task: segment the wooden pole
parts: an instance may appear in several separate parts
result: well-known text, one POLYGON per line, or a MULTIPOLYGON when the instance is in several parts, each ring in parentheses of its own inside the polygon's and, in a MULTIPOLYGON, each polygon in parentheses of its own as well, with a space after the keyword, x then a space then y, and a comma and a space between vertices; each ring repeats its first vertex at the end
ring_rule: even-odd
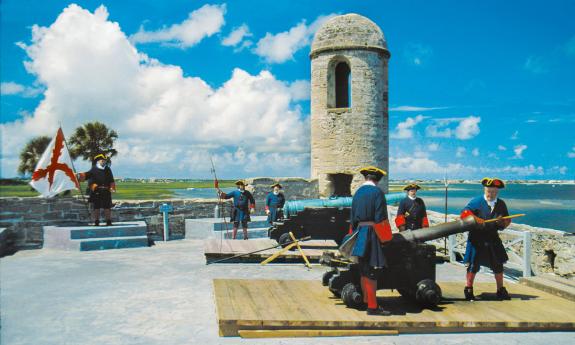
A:
POLYGON ((511 219, 519 217, 522 217, 526 215, 527 214, 514 214, 516 215, 512 215, 503 217, 494 218, 494 219, 485 220, 484 223, 488 223, 495 222, 501 220, 511 219))

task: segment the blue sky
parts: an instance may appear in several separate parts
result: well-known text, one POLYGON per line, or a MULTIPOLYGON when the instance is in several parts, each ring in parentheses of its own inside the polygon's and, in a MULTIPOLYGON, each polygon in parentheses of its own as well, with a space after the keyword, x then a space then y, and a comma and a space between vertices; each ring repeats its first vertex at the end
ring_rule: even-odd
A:
MULTIPOLYGON (((36 135, 53 135, 60 121, 66 134, 86 121, 101 120, 119 132, 118 155, 113 164, 117 176, 209 178, 209 156, 213 156, 222 177, 271 176, 309 176, 309 46, 315 31, 329 16, 354 12, 368 17, 383 29, 391 55, 389 64, 390 178, 441 178, 447 170, 450 178, 479 178, 494 175, 509 179, 573 179, 575 175, 575 45, 575 1, 524 2, 398 1, 245 1, 223 2, 183 1, 76 1, 1 1, 1 75, 2 177, 15 176, 18 154, 25 142, 36 135)), ((87 164, 77 162, 80 169, 87 164)))

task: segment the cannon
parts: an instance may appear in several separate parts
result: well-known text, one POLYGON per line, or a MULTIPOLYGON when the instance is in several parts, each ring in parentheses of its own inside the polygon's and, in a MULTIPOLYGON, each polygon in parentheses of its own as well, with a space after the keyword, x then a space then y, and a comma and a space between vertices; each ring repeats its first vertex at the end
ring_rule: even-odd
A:
MULTIPOLYGON (((406 231, 393 234, 392 240, 383 244, 387 265, 378 278, 378 289, 396 289, 403 298, 415 301, 423 307, 433 308, 441 301, 441 289, 436 282, 436 250, 434 246, 423 242, 469 231, 478 225, 472 215, 463 219, 437 225, 427 228, 406 231)), ((359 265, 349 256, 345 245, 339 248, 344 260, 337 258, 333 252, 325 252, 320 260, 321 265, 332 268, 322 276, 322 284, 327 287, 335 296, 340 297, 346 306, 352 308, 362 307, 363 301, 362 291, 360 285, 359 265)))
MULTIPOLYGON (((313 239, 333 240, 340 245, 349 229, 349 222, 352 197, 334 197, 336 198, 297 200, 287 201, 283 208, 284 219, 278 222, 274 222, 273 226, 268 230, 268 237, 277 241, 281 244, 290 242, 289 232, 292 232, 296 238, 301 238, 309 236, 313 239)), ((405 193, 392 193, 386 195, 387 204, 395 204, 405 197, 405 193)))

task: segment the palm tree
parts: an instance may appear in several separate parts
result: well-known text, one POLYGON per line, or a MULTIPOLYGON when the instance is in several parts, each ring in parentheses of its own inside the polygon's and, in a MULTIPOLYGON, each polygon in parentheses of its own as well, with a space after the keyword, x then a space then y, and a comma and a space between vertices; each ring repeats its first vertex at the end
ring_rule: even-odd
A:
POLYGON ((117 132, 109 128, 105 124, 98 122, 90 122, 78 127, 68 141, 69 144, 70 154, 73 160, 81 156, 83 160, 92 160, 94 156, 100 153, 104 153, 109 158, 114 156, 118 153, 113 147, 115 141, 118 137, 117 132))
POLYGON ((48 146, 51 140, 51 138, 47 136, 39 136, 32 139, 27 143, 23 149, 20 154, 20 163, 17 170, 18 174, 22 175, 26 175, 28 173, 32 174, 40 158, 48 146))

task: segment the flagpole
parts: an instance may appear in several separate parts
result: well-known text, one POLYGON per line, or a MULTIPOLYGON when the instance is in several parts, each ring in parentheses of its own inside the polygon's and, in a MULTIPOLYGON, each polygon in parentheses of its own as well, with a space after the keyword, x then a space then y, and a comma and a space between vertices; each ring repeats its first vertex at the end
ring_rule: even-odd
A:
MULTIPOLYGON (((92 220, 91 219, 91 215, 88 203, 82 190, 82 188, 79 180, 78 180, 76 171, 71 154, 69 148, 67 144, 67 141, 64 134, 63 136, 63 140, 69 155, 70 155, 70 159, 72 167, 72 169, 74 173, 74 177, 78 186, 78 188, 87 211, 88 217, 88 221, 92 220)), ((63 134, 63 131, 61 124, 60 127, 60 131, 61 129, 63 134)))

